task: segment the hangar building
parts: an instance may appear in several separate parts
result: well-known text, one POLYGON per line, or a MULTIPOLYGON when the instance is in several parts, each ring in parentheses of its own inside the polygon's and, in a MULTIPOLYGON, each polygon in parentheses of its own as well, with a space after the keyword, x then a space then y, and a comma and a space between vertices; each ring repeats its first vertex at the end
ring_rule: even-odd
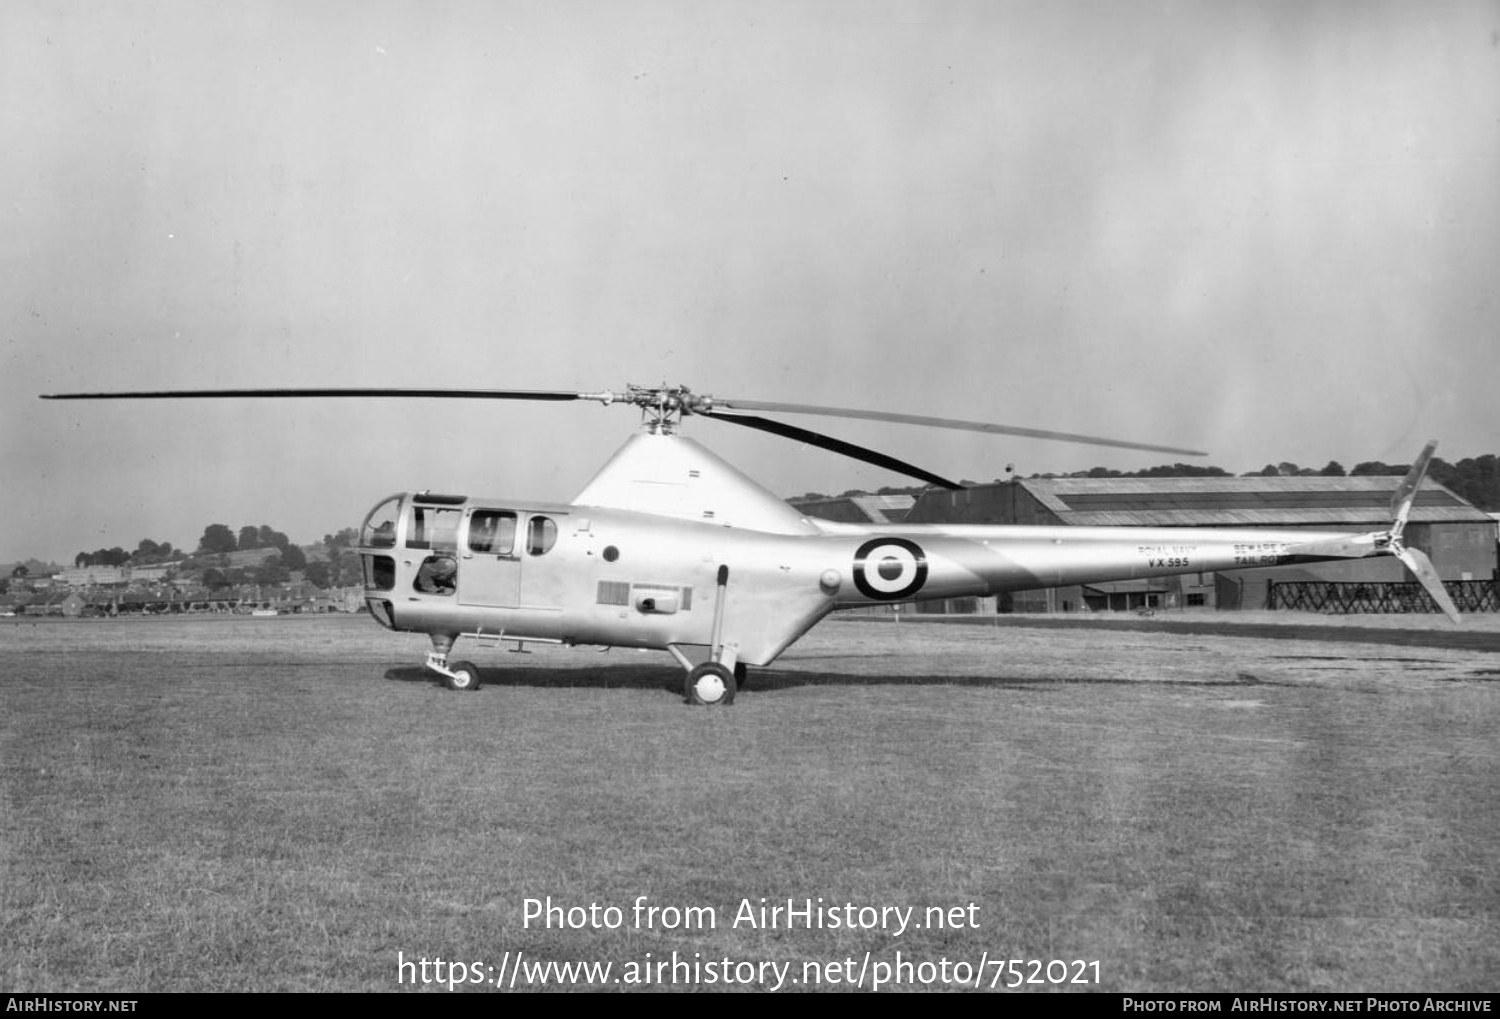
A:
POLYGON ((791 499, 787 501, 807 515, 838 522, 869 524, 891 524, 903 521, 916 501, 916 497, 910 494, 881 495, 808 496, 791 499))
MULTIPOLYGON (((1375 531, 1390 527, 1390 503, 1400 477, 1257 476, 1253 477, 1016 479, 954 491, 931 489, 920 495, 904 522, 1102 526, 1262 527, 1375 531)), ((1275 584, 1285 591, 1298 584, 1340 582, 1373 585, 1410 580, 1398 560, 1384 556, 1370 559, 1204 573, 1020 593, 1000 599, 999 611, 1127 610, 1200 606, 1255 609, 1267 607, 1275 584)), ((1407 543, 1428 553, 1444 581, 1492 581, 1498 577, 1495 519, 1429 478, 1419 492, 1405 533, 1407 543)))

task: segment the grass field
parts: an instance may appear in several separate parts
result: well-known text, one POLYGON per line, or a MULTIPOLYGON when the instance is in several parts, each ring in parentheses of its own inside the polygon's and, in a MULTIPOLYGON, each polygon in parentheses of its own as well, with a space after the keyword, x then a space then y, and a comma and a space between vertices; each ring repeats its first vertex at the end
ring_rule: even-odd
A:
POLYGON ((527 655, 462 650, 487 672, 478 694, 447 693, 421 673, 425 637, 387 633, 363 617, 3 622, 0 632, 0 991, 398 990, 398 960, 459 960, 487 979, 516 960, 611 962, 608 986, 647 960, 786 964, 787 988, 809 986, 804 964, 850 961, 869 978, 901 952, 913 982, 939 988, 938 960, 966 964, 984 986, 1015 980, 997 959, 1098 961, 1098 988, 1116 991, 1494 991, 1500 984, 1500 764, 1500 656, 1480 652, 1198 634, 825 622, 726 709, 688 709, 677 694, 680 674, 664 654, 546 649, 527 655), (740 902, 869 907, 961 908, 962 926, 894 930, 734 926, 740 902), (620 908, 618 929, 547 929, 524 919, 528 898, 560 905, 620 908), (650 905, 716 911, 709 926, 636 926, 631 906, 642 895, 650 905))

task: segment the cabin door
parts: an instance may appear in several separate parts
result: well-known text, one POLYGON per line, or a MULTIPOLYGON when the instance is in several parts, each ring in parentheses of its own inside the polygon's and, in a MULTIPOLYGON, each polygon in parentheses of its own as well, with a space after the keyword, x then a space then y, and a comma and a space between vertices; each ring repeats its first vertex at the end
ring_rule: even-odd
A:
POLYGON ((469 513, 464 541, 460 550, 458 596, 460 604, 488 607, 516 607, 519 603, 521 560, 516 547, 517 515, 514 511, 475 508, 469 513))

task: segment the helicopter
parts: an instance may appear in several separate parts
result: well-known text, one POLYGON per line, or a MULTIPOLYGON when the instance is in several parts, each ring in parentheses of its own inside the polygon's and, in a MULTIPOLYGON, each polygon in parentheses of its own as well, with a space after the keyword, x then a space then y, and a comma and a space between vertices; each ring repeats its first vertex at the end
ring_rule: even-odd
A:
POLYGON ((1386 555, 1397 556, 1451 620, 1460 617, 1429 558, 1401 537, 1436 444, 1428 443, 1392 497, 1390 529, 1366 533, 1290 529, 842 523, 803 514, 684 433, 682 422, 695 417, 739 425, 798 441, 954 490, 963 485, 886 454, 764 416, 761 412, 834 416, 1195 456, 1199 451, 1013 426, 887 412, 715 397, 680 386, 629 386, 623 391, 293 388, 48 394, 47 400, 234 398, 397 398, 599 402, 639 408, 642 425, 568 503, 421 491, 392 494, 367 512, 358 531, 366 610, 382 627, 430 636, 424 667, 452 690, 478 690, 482 677, 477 665, 451 657, 456 641, 467 638, 482 647, 535 644, 651 649, 668 652, 683 671, 683 699, 697 705, 731 705, 751 666, 767 666, 823 618, 841 609, 1197 572, 1386 555))

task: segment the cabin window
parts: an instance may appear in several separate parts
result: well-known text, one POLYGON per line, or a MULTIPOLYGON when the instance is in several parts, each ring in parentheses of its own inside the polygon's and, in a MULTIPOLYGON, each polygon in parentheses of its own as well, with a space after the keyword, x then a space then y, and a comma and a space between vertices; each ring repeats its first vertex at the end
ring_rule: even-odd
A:
POLYGON ((500 555, 513 555, 518 516, 513 512, 489 510, 476 510, 471 516, 468 539, 468 547, 473 552, 500 555))
POLYGON ((460 509, 423 506, 413 506, 407 537, 407 548, 430 549, 438 551, 455 551, 457 546, 457 535, 461 514, 460 509))
POLYGON ((457 561, 452 557, 445 555, 434 555, 427 557, 419 568, 414 584, 414 589, 420 593, 447 595, 453 594, 456 588, 457 561))
POLYGON ((365 587, 372 589, 386 591, 391 590, 395 584, 395 563, 393 557, 380 555, 363 555, 363 560, 365 587))
POLYGON ((543 555, 551 549, 555 543, 557 535, 557 525, 551 518, 543 516, 533 516, 528 523, 527 536, 527 553, 534 556, 543 555))

